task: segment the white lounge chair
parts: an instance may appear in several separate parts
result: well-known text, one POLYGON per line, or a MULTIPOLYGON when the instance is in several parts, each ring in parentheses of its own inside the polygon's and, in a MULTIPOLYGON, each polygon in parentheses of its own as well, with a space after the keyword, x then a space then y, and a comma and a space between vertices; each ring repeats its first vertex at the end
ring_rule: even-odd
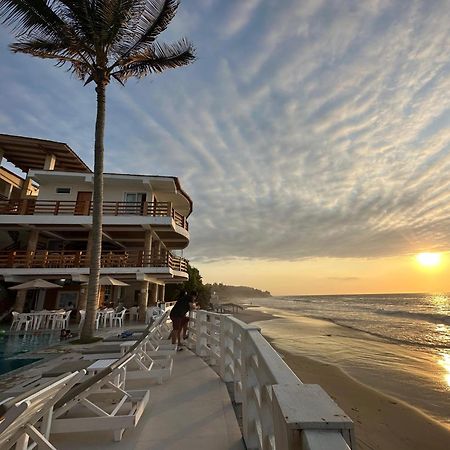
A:
POLYGON ((85 372, 81 371, 63 375, 46 383, 38 388, 27 392, 15 398, 7 400, 0 405, 0 416, 3 420, 0 421, 0 448, 3 449, 15 448, 19 450, 28 450, 30 439, 33 443, 29 445, 37 444, 38 449, 55 450, 55 447, 50 443, 49 438, 51 431, 51 419, 54 406, 63 396, 70 389, 84 376, 85 372))
POLYGON ((56 434, 78 432, 96 432, 102 430, 112 430, 115 441, 120 441, 125 430, 136 426, 149 400, 149 390, 127 390, 124 385, 127 374, 127 367, 135 358, 136 354, 130 354, 120 359, 105 369, 76 386, 61 399, 57 404, 54 411, 51 432, 56 434))
POLYGON ((28 329, 31 325, 31 320, 28 315, 23 313, 19 313, 13 310, 12 315, 13 318, 10 329, 12 331, 20 331, 23 327, 26 332, 28 329))

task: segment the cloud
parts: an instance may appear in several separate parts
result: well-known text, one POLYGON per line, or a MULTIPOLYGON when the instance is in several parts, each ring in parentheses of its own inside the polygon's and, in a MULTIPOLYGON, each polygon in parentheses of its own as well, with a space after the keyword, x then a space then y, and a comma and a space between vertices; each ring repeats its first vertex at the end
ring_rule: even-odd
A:
MULTIPOLYGON (((189 35, 198 49, 198 60, 193 66, 108 89, 106 155, 106 169, 112 171, 176 175, 194 201, 194 212, 190 218, 191 244, 185 254, 197 261, 232 259, 295 260, 316 257, 346 257, 367 258, 406 254, 427 249, 446 250, 450 239, 450 131, 450 97, 450 63, 446 50, 450 43, 445 4, 413 2, 405 9, 403 1, 294 1, 272 2, 265 0, 244 2, 199 0, 183 3, 170 36, 189 35)), ((95 93, 49 63, 11 55, 0 49, 2 83, 0 93, 5 104, 0 120, 3 131, 65 141, 91 163, 95 106, 95 93)), ((6 42, 6 34, 0 34, 0 42, 6 42)))

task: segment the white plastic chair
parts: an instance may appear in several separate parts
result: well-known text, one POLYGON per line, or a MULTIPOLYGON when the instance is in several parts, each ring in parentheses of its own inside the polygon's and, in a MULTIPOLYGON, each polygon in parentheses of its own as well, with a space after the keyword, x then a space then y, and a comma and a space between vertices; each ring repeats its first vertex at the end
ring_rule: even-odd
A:
POLYGON ((84 310, 79 310, 80 317, 79 328, 80 329, 82 329, 83 326, 85 321, 86 311, 84 310))
POLYGON ((25 314, 21 314, 15 311, 12 312, 13 320, 11 324, 10 330, 14 330, 17 331, 21 330, 21 329, 23 325, 26 332, 31 324, 31 319, 25 314))
POLYGON ((113 326, 116 326, 116 322, 118 327, 123 327, 124 321, 124 317, 127 310, 127 309, 124 308, 121 312, 117 313, 114 314, 113 319, 113 326))
POLYGON ((134 306, 129 309, 129 317, 130 321, 133 321, 138 320, 139 312, 139 308, 136 306, 134 306))
POLYGON ((72 310, 67 310, 64 314, 56 315, 54 319, 55 321, 55 327, 58 329, 67 329, 69 325, 69 321, 72 310))

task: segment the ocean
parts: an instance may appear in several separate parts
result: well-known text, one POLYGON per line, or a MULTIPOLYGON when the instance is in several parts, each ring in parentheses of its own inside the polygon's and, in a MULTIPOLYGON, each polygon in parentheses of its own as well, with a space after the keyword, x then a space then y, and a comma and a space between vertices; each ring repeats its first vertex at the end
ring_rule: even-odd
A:
POLYGON ((263 311, 278 316, 275 320, 259 322, 263 332, 280 349, 338 366, 355 379, 416 408, 450 428, 450 294, 387 294, 382 295, 283 296, 266 299, 252 299, 252 304, 260 306, 263 311), (317 319, 317 324, 306 331, 301 316, 317 319))

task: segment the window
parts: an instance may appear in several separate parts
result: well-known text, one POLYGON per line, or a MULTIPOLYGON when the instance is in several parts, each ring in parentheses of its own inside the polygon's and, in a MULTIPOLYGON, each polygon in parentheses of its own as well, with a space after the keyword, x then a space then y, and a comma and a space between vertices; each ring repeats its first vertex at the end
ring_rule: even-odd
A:
POLYGON ((56 188, 56 193, 59 194, 69 194, 71 193, 71 189, 67 187, 58 187, 60 188, 56 188))
POLYGON ((136 203, 140 203, 146 200, 146 193, 132 192, 134 193, 125 193, 125 202, 130 203, 128 202, 136 203))
POLYGON ((138 192, 132 192, 130 193, 125 193, 124 197, 125 199, 125 203, 127 204, 125 208, 126 214, 135 214, 139 215, 143 213, 143 207, 146 200, 146 193, 138 192))

